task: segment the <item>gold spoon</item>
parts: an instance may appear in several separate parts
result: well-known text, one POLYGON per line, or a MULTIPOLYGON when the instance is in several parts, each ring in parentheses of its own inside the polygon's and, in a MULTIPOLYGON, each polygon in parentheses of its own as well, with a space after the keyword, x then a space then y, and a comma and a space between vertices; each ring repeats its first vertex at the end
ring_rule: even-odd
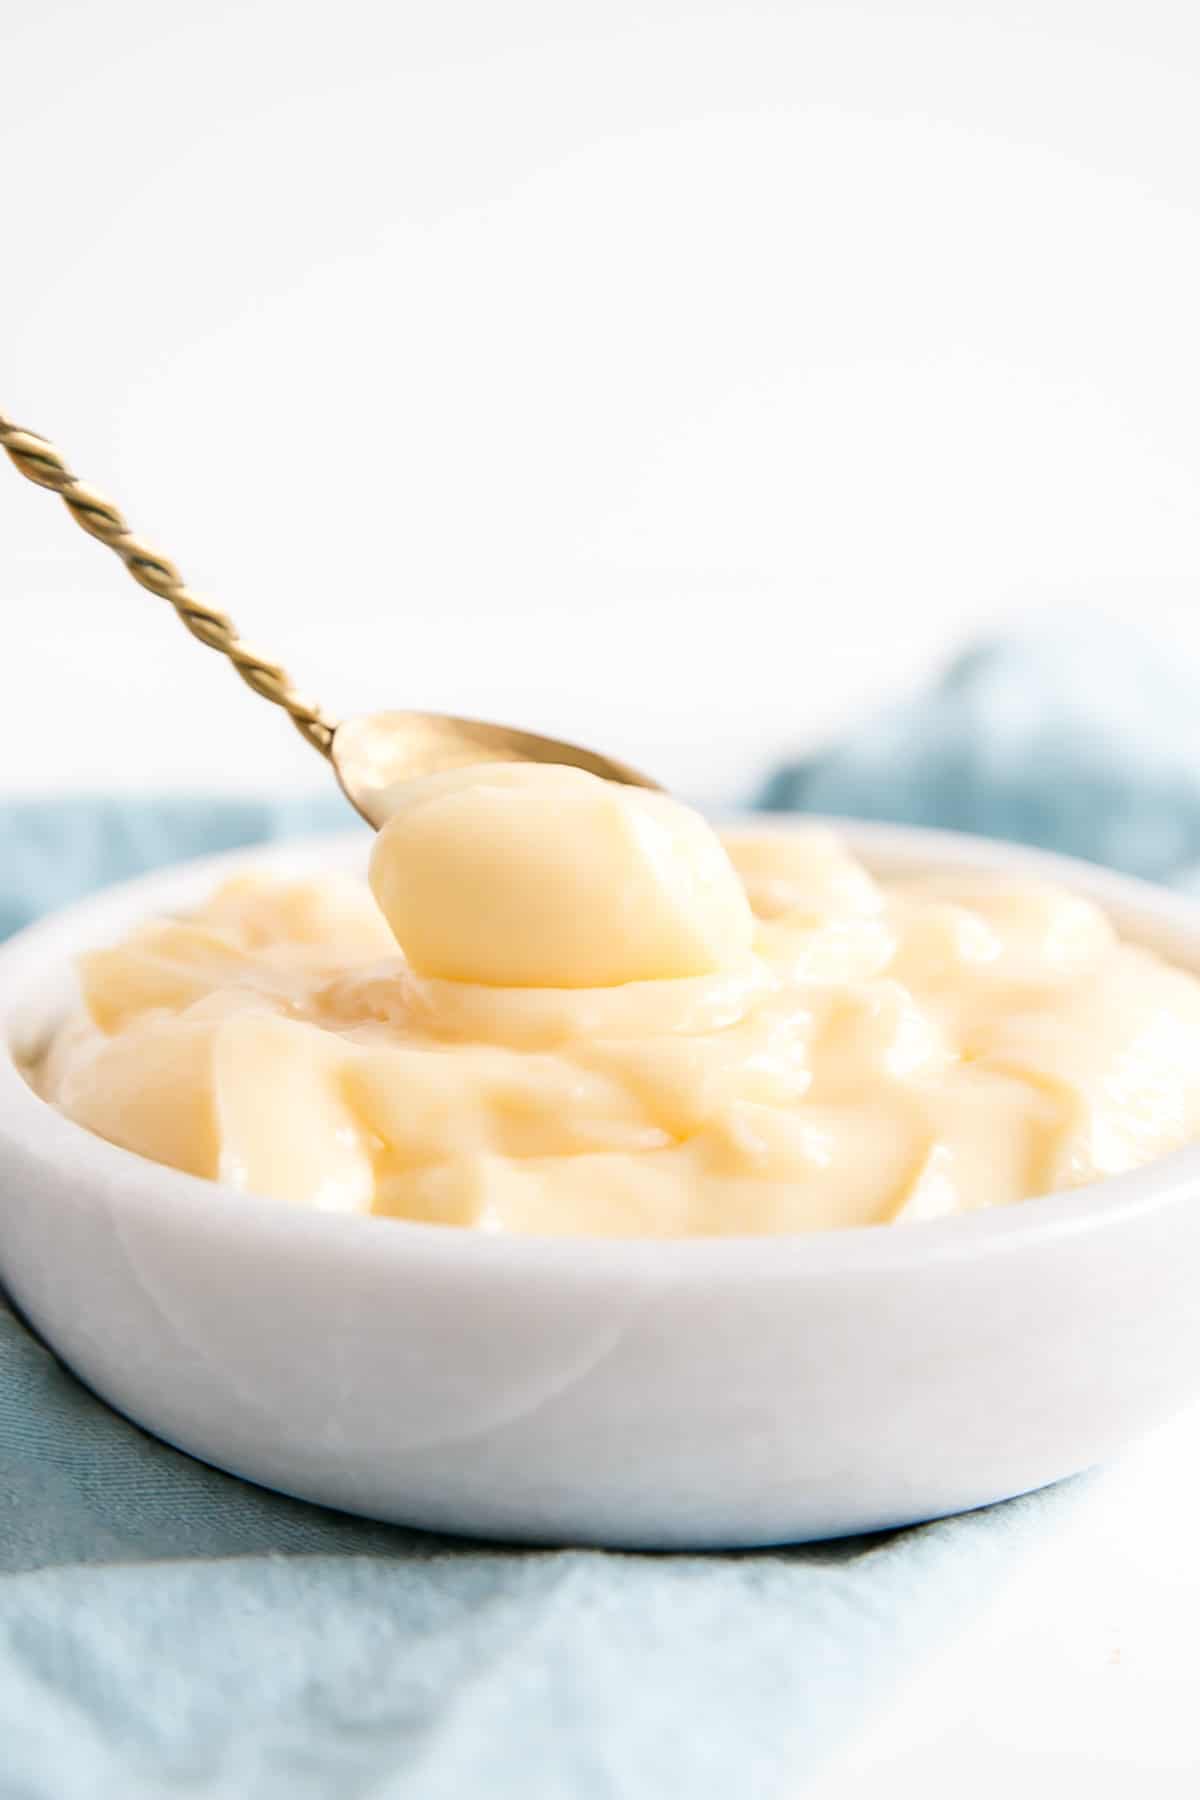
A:
POLYGON ((189 632, 203 644, 227 657, 244 682, 263 698, 284 709, 303 738, 331 763, 346 797, 367 822, 377 829, 391 812, 389 797, 401 782, 416 776, 477 763, 527 761, 570 765, 618 783, 653 788, 659 785, 621 762, 580 746, 507 726, 437 713, 386 711, 335 723, 297 691, 283 668, 260 657, 241 641, 230 618, 192 595, 175 565, 135 537, 117 507, 78 481, 52 443, 0 415, 0 443, 19 472, 38 485, 57 493, 82 529, 108 546, 142 587, 170 603, 189 632))

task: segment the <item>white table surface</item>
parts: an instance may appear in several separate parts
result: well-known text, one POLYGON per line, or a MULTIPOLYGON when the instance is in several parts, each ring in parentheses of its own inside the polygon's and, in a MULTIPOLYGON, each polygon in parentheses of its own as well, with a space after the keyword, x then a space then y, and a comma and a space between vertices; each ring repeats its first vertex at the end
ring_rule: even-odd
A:
POLYGON ((1200 1407, 1161 1430, 1097 1477, 1060 1532, 1051 1532, 974 1622, 909 1679, 816 1787, 819 1800, 891 1800, 918 1793, 928 1800, 1013 1800, 1014 1795, 1087 1795, 1090 1800, 1194 1800, 1200 1786, 1200 1416, 1200 1407))

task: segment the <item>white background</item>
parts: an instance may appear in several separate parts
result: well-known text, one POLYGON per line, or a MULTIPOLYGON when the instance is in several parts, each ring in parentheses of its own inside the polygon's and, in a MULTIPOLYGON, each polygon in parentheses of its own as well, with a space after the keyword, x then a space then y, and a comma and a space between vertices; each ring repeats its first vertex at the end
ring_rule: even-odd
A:
MULTIPOLYGON (((983 622, 1066 603, 1126 613, 1200 664, 1196 495, 1200 461, 1200 12, 1190 0, 998 0, 916 6, 530 0, 370 3, 0 0, 1 407, 61 442, 74 466, 336 713, 388 704, 442 706, 578 731, 719 802, 740 797, 779 751, 804 744, 910 678, 983 622)), ((5 623, 0 782, 303 786, 321 778, 309 752, 43 496, 0 469, 0 579, 5 623)))
MULTIPOLYGON (((1189 1, 811 5, 442 1, 422 4, 0 0, 0 408, 61 441, 73 464, 336 713, 406 703, 478 712, 590 737, 717 801, 739 798, 778 753, 807 744, 912 678, 983 624, 1066 605, 1123 614, 1200 670, 1200 10, 1189 1)), ((913 1688, 845 1764, 846 1793, 1051 1791, 1184 1793, 1200 1689, 1191 1630, 1200 1583, 1187 1537, 1197 1460, 1185 1436, 1128 1465, 1088 1527, 913 1688)), ((0 468, 0 787, 118 784, 300 789, 321 779, 310 752, 43 496, 0 468)))

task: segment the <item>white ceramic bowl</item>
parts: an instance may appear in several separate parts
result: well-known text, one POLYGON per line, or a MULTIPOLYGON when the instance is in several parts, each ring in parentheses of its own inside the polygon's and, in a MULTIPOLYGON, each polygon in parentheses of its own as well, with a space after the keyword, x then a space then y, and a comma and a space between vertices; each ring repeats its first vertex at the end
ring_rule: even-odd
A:
MULTIPOLYGON (((28 1091, 11 1055, 37 1041, 72 998, 71 959, 149 915, 193 905, 230 866, 308 869, 362 858, 361 838, 212 858, 114 888, 24 932, 0 951, 0 1275, 19 1306, 76 1373, 111 1404, 175 1446, 259 1483, 349 1511, 448 1531, 540 1541, 664 1547, 749 1545, 836 1535, 924 1520, 1025 1491, 1100 1461, 1200 1389, 1200 1147, 1097 1187, 950 1221, 806 1236, 672 1241, 502 1238, 397 1221, 322 1215, 236 1194, 109 1146, 59 1116, 28 1091)), ((1104 903, 1124 931, 1200 971, 1200 905, 1091 867, 954 835, 834 822, 875 869, 959 866, 1043 871, 1104 903)))

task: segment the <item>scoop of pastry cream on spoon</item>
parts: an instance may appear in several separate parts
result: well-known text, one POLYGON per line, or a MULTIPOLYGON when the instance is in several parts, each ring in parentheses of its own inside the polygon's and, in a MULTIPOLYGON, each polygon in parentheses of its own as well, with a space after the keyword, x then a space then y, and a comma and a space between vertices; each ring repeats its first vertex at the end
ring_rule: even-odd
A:
POLYGON ((436 713, 389 710, 336 723, 296 690, 284 668, 261 657, 241 641, 231 620, 190 592, 174 563, 136 538, 117 506, 80 482, 51 443, 0 414, 0 443, 19 472, 34 483, 57 493, 79 525, 109 547, 143 588, 169 602, 189 632, 203 644, 227 657, 244 682, 262 697, 283 709, 304 738, 329 761, 348 800, 371 826, 378 830, 394 811, 400 789, 413 778, 484 763, 536 763, 566 765, 626 786, 654 789, 658 785, 624 763, 575 744, 509 726, 436 713))

